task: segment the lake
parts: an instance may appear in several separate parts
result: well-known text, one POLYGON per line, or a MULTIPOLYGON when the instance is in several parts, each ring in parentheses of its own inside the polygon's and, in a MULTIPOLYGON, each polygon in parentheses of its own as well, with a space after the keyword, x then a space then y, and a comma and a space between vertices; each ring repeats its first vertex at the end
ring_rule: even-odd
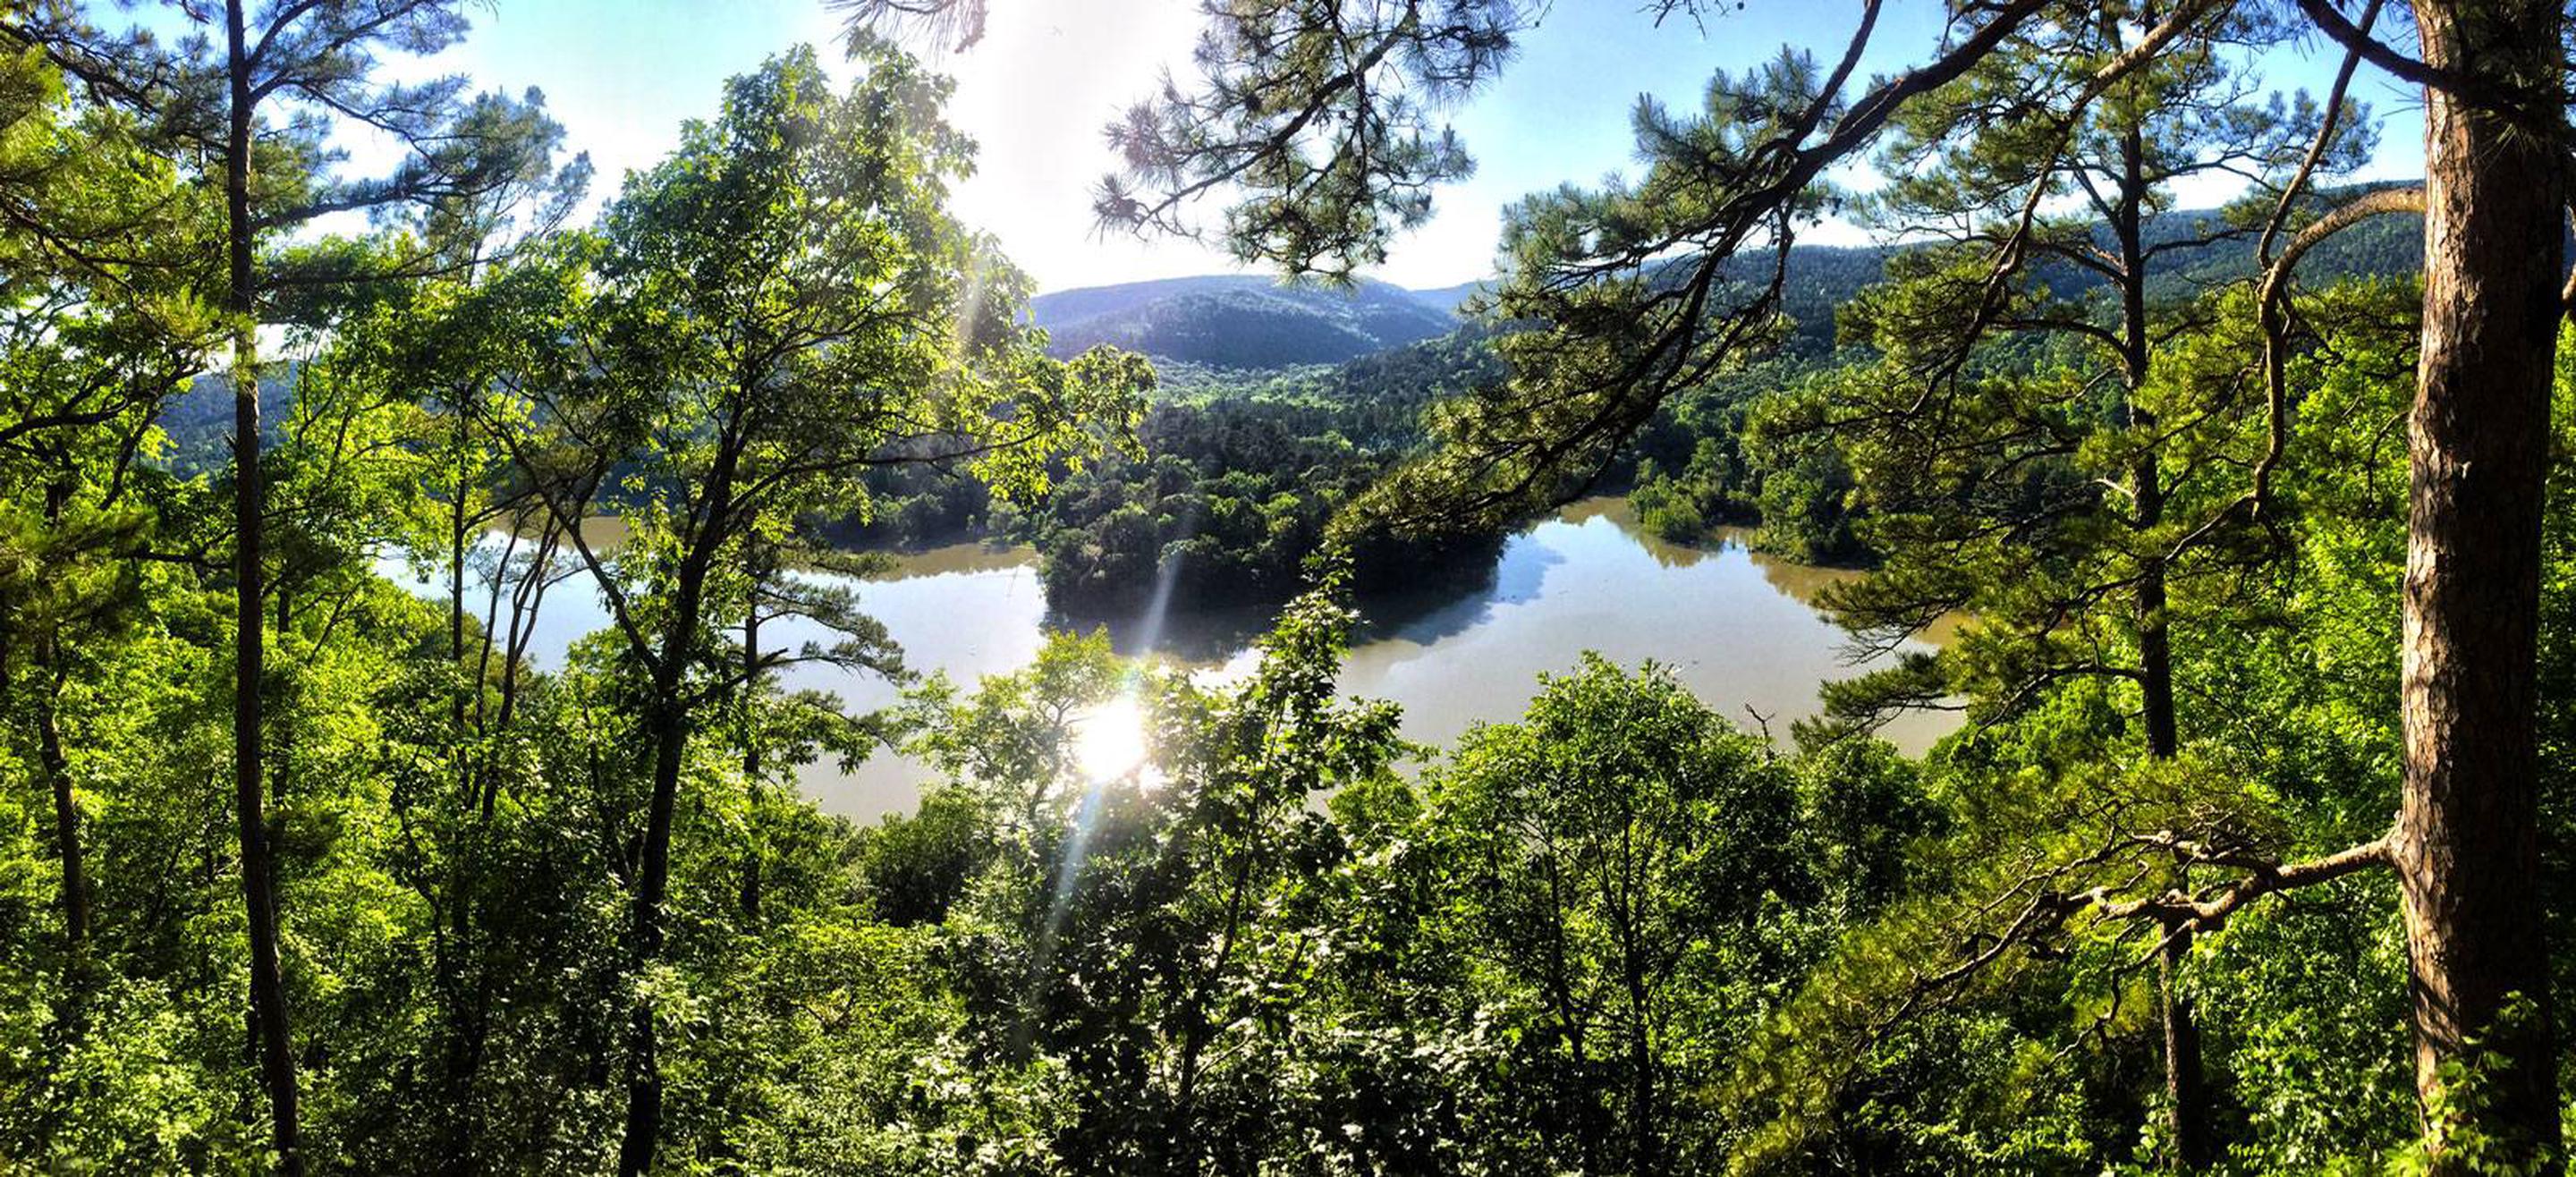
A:
MULTIPOLYGON (((1445 746, 1475 723, 1515 719, 1539 688, 1538 675, 1568 671, 1588 649, 1626 667, 1651 659, 1667 665, 1707 704, 1749 728, 1757 711, 1784 740, 1790 721, 1816 713, 1818 684, 1858 672, 1844 635, 1811 604, 1822 588, 1854 573, 1798 565, 1749 551, 1732 535, 1706 546, 1670 544, 1641 530, 1623 497, 1583 499, 1508 541, 1480 589, 1362 604, 1363 622, 1339 680, 1345 693, 1401 704, 1406 737, 1445 746)), ((1034 658, 1051 623, 1031 550, 964 543, 900 556, 891 574, 858 585, 861 608, 884 622, 916 672, 944 671, 962 683, 1023 667, 1034 658)), ((823 808, 864 821, 912 808, 930 772, 909 759, 882 753, 850 774, 829 763, 806 766, 801 785, 823 808)), ((1166 618, 1149 639, 1137 624, 1111 626, 1127 652, 1146 642, 1217 679, 1241 675, 1254 657, 1241 615, 1166 618)), ((576 577, 548 596, 531 651, 540 665, 559 665, 573 639, 607 625, 605 610, 576 577)), ((894 702, 896 689, 879 678, 803 665, 780 675, 787 685, 834 690, 855 711, 894 702)), ((1945 713, 1915 713, 1897 719, 1883 733, 1907 751, 1920 752, 1957 722, 1945 713)), ((790 644, 825 636, 809 622, 765 623, 764 643, 790 644)), ((397 567, 387 572, 418 585, 397 567)))

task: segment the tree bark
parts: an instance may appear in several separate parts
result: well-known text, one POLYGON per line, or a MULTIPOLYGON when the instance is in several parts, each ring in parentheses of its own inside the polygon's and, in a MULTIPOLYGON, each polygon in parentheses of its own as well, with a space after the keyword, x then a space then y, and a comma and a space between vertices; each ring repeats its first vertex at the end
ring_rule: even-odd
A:
POLYGON ((759 590, 762 583, 762 563, 756 559, 751 561, 749 595, 744 619, 743 664, 740 722, 742 745, 741 766, 750 805, 745 834, 745 858, 738 899, 739 908, 745 919, 757 919, 761 911, 765 858, 759 826, 763 789, 763 756, 757 718, 758 696, 761 681, 759 632, 760 628, 759 590))
POLYGON ((298 1094, 278 949, 274 867, 263 808, 263 553, 259 367, 253 261, 255 228, 249 206, 254 97, 246 42, 244 0, 228 0, 225 6, 229 100, 225 179, 228 238, 228 312, 234 319, 236 602, 234 732, 235 795, 250 956, 250 1000, 264 1084, 271 1102, 272 1138, 280 1172, 296 1177, 305 1169, 299 1145, 298 1094))
POLYGON ((36 716, 39 760, 51 790, 55 815, 67 948, 76 956, 87 943, 90 927, 90 902, 79 829, 80 817, 68 760, 60 733, 58 702, 62 685, 57 637, 46 635, 37 646, 36 716))
MULTIPOLYGON (((2166 494, 2156 450, 2143 447, 2131 470, 2135 528, 2148 548, 2139 570, 2135 600, 2142 715, 2149 758, 2164 762, 2178 755, 2179 737, 2174 693, 2165 563, 2155 552, 2155 529, 2162 523, 2166 494)), ((2170 1147, 2167 1164, 2179 1172, 2206 1168, 2214 1159, 2208 1086, 2202 1064, 2201 1036, 2189 1003, 2178 990, 2177 974, 2190 949, 2190 933, 2168 929, 2159 949, 2157 976, 2170 1147)), ((2149 186, 2143 172, 2144 148, 2140 132, 2132 126, 2122 138, 2122 183, 2115 229, 2121 264, 2121 347, 2127 427, 2141 438, 2154 430, 2156 417, 2138 405, 2138 395, 2149 376, 2151 361, 2143 236, 2144 199, 2149 186)))
MULTIPOLYGON (((2535 734, 2537 610, 2553 359, 2559 320, 2564 182, 2546 136, 2431 86, 2425 93, 2426 183, 2424 312, 2416 396, 2410 418, 2409 538, 2403 599, 2402 716, 2406 753, 2404 794, 2391 844, 2409 943, 2418 1089, 2427 1106, 2426 1143, 2438 1172, 2455 1170, 2453 1139, 2474 1132, 2511 1164, 2535 1165, 2559 1145, 2541 902, 2535 734), (2463 1106, 2455 1077, 2464 1070, 2483 1079, 2473 1106, 2463 1106)), ((2423 60, 2436 69, 2465 71, 2554 106, 2562 19, 2556 4, 2529 0, 2465 3, 2415 3, 2423 60)))
MULTIPOLYGON (((663 909, 668 887, 672 826, 689 725, 683 694, 686 670, 702 614, 704 584, 715 550, 722 542, 735 453, 728 447, 719 454, 709 495, 717 504, 677 569, 671 617, 654 670, 653 697, 650 716, 655 748, 653 782, 639 868, 633 935, 638 974, 659 960, 664 942, 663 909)), ((638 1001, 630 1031, 628 1102, 619 1160, 621 1177, 632 1177, 651 1171, 661 1126, 662 1082, 658 1067, 654 1005, 648 995, 638 1001)))
MULTIPOLYGON (((639 973, 659 958, 663 942, 662 907, 667 892, 670 836, 677 786, 685 750, 686 719, 678 701, 677 666, 667 672, 672 683, 657 683, 653 721, 656 752, 653 787, 636 896, 634 937, 639 973)), ((634 1177, 651 1171, 661 1126, 662 1082, 658 1067, 655 1008, 648 996, 638 1001, 630 1028, 628 1100, 619 1157, 620 1177, 634 1177)))

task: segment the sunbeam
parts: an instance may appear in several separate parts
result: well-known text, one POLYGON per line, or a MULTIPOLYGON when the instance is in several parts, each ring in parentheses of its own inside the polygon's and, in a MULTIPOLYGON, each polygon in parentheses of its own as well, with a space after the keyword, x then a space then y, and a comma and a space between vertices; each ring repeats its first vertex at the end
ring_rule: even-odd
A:
POLYGON ((1073 736, 1073 762, 1087 784, 1097 785, 1134 776, 1147 766, 1149 750, 1143 713, 1134 695, 1123 694, 1088 711, 1076 721, 1078 726, 1073 736))

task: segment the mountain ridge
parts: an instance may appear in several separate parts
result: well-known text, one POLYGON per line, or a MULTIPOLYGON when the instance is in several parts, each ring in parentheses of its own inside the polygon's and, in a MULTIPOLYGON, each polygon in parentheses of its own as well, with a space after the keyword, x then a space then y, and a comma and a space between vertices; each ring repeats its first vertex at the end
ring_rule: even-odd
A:
MULTIPOLYGON (((1344 363, 1449 335, 1464 325, 1457 308, 1490 280, 1420 290, 1364 278, 1349 290, 1287 285, 1259 274, 1216 274, 1080 287, 1038 295, 1029 303, 1029 320, 1052 335, 1050 351, 1063 357, 1103 342, 1160 359, 1222 370, 1263 371, 1344 363)), ((1788 345, 1793 354, 1821 355, 1835 348, 1835 312, 1862 289, 1885 279, 1887 260, 1922 245, 1895 243, 1879 245, 1799 245, 1792 248, 1781 308, 1794 323, 1788 345)), ((2420 219, 2412 214, 2373 218, 2324 241, 2302 267, 2310 278, 2399 275, 2420 269, 2420 219)), ((2154 297, 2173 297, 2251 272, 2250 245, 2240 242, 2195 248, 2160 281, 2154 297)), ((2193 209, 2159 213, 2147 229, 2151 244, 2187 237, 2223 215, 2220 209, 2193 209)), ((2100 276, 2060 262, 2033 266, 2033 277, 2064 295, 2081 295, 2099 284, 2100 276)), ((2318 193, 2319 204, 2334 203, 2375 185, 2318 193)), ((1768 260, 1748 257, 1739 262, 1748 277, 1768 260)))
POLYGON ((1029 302, 1029 321, 1051 333, 1050 352, 1067 356, 1103 343, 1163 359, 1234 369, 1270 369, 1311 364, 1333 364, 1447 334, 1458 326, 1452 289, 1418 292, 1367 278, 1346 289, 1286 284, 1263 275, 1203 275, 1076 288, 1038 295, 1029 302))

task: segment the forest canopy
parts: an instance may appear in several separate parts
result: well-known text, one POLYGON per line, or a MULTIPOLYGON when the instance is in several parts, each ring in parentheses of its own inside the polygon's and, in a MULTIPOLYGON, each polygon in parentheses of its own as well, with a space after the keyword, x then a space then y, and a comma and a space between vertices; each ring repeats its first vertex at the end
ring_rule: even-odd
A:
MULTIPOLYGON (((1449 123, 1558 12, 1517 0, 1239 0, 1205 5, 1198 57, 1115 122, 1093 210, 1107 228, 1199 237, 1311 285, 1037 323, 1030 280, 956 206, 978 158, 940 68, 1014 15, 973 0, 840 0, 840 44, 788 46, 723 85, 655 161, 604 184, 541 95, 428 74, 483 10, 456 0, 174 0, 165 13, 61 0, 0 0, 0 1166, 34 1171, 1204 1174, 2566 1171, 2576 758, 2576 340, 2570 331, 2567 13, 2547 3, 1955 2, 1919 44, 1865 0, 1776 57, 1637 107, 1635 173, 1512 203, 1492 277, 1433 301, 1359 283, 1473 168, 1449 123), (1517 527, 1603 488, 1677 542, 1743 523, 1771 550, 1853 565, 1820 606, 1870 660, 1794 726, 1695 697, 1676 664, 1583 656, 1525 685, 1527 704, 1435 747, 1406 738, 1401 708, 1342 688, 1372 593, 1493 564, 1517 527), (921 671, 863 593, 899 548, 963 535, 1030 544, 1060 627, 1019 667, 970 681, 921 671), (1178 598, 1246 606, 1258 638, 1218 671, 1119 645, 1084 621, 1178 598), (924 766, 919 804, 868 825, 820 809, 804 782, 889 756, 924 766), (2360 78, 2421 99, 2425 176, 2356 183, 2381 143, 2360 78), (2298 44, 2338 65, 2324 92, 2274 92, 2264 54, 2298 44), (1880 737, 1894 716, 1931 709, 1957 725, 1917 756, 1880 737), (586 604, 596 629, 541 657, 539 620, 586 604), (1801 246, 1829 218, 1876 236, 1867 250, 1801 246), (820 667, 895 700, 866 708, 811 684, 820 667)), ((1677 0, 1646 6, 1669 37, 1727 14, 1677 0)))

